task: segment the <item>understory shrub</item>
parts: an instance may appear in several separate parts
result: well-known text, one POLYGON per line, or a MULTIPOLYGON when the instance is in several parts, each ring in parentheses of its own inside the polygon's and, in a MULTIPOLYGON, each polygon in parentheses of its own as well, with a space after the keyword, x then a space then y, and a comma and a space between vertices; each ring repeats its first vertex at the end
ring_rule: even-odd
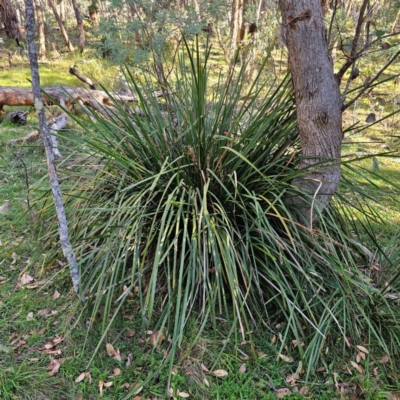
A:
MULTIPOLYGON (((136 105, 121 104, 115 97, 113 107, 74 118, 85 132, 73 138, 75 149, 86 156, 85 169, 65 170, 64 187, 72 242, 80 261, 82 292, 87 299, 87 308, 103 318, 102 328, 106 331, 119 311, 134 294, 143 326, 170 338, 164 344, 170 361, 175 358, 185 336, 185 328, 189 317, 196 318, 198 328, 197 339, 210 326, 218 330, 223 319, 227 337, 232 336, 238 341, 247 340, 261 328, 275 332, 277 323, 281 326, 282 347, 295 341, 299 358, 310 373, 320 357, 335 345, 342 352, 349 346, 372 343, 384 353, 397 354, 399 348, 398 311, 397 301, 388 296, 390 289, 376 285, 364 271, 370 261, 350 230, 351 208, 337 199, 318 218, 312 227, 299 223, 295 207, 286 199, 295 194, 311 204, 312 200, 292 186, 292 181, 304 172, 299 171, 300 147, 295 105, 290 90, 290 78, 286 77, 280 82, 262 82, 262 71, 249 89, 242 86, 244 69, 217 73, 209 61, 210 47, 201 52, 197 41, 181 52, 175 75, 165 86, 162 100, 154 94, 151 79, 139 85, 128 71, 127 75, 138 100, 136 105)), ((43 240, 53 244, 56 224, 51 207, 44 207, 42 213, 46 219, 48 234, 43 240)))

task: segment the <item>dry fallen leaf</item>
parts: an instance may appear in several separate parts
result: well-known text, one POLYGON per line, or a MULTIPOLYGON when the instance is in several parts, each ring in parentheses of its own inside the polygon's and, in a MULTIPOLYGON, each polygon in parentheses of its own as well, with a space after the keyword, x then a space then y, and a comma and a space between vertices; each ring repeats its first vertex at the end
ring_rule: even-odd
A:
POLYGON ((282 354, 280 354, 279 357, 286 362, 290 363, 293 362, 293 359, 289 357, 282 354))
POLYGON ((308 392, 310 387, 309 386, 305 386, 301 388, 300 387, 299 393, 304 396, 307 395, 308 392))
POLYGON ((106 344, 106 348, 107 354, 111 357, 112 357, 118 361, 121 361, 122 359, 119 349, 115 350, 112 344, 108 343, 106 344))
POLYGON ((100 395, 101 397, 103 394, 103 389, 104 383, 101 379, 98 384, 100 395))
POLYGON ((131 385, 132 392, 130 393, 137 395, 135 394, 139 394, 143 389, 143 386, 139 383, 135 383, 134 385, 131 385))
POLYGON ((82 373, 76 378, 75 383, 78 383, 84 380, 86 376, 85 373, 82 373))
POLYGON ((65 358, 56 360, 51 358, 50 361, 49 365, 47 367, 48 375, 51 376, 52 376, 59 372, 59 371, 61 364, 66 360, 64 359, 65 358))
POLYGON ((387 400, 400 400, 400 392, 395 392, 391 393, 388 393, 387 398, 387 400))
POLYGON ((155 347, 158 349, 159 349, 166 336, 165 335, 162 331, 157 331, 153 333, 150 338, 150 343, 155 347))
POLYGON ((64 338, 62 335, 61 337, 57 335, 52 339, 52 342, 55 344, 57 344, 63 341, 64 339, 64 338))
POLYGON ((33 314, 34 316, 33 312, 29 312, 27 315, 26 319, 27 321, 34 320, 33 314))
POLYGON ((89 384, 92 384, 92 378, 90 372, 86 372, 85 375, 89 382, 89 384))
POLYGON ((4 203, 1 207, 0 205, 0 213, 4 213, 8 212, 11 208, 10 202, 7 200, 6 199, 4 203))
POLYGON ((389 362, 389 356, 385 355, 381 360, 378 361, 382 364, 385 364, 389 362))
POLYGON ((209 387, 210 387, 210 386, 209 382, 207 378, 203 378, 203 380, 206 386, 209 387))
POLYGON ((297 383, 296 382, 299 378, 299 374, 297 373, 292 373, 294 374, 289 374, 286 378, 286 382, 289 383, 291 383, 291 386, 293 386, 297 383))
POLYGON ((104 387, 108 388, 112 386, 113 384, 113 382, 111 381, 109 382, 104 383, 104 387))
POLYGON ((110 357, 114 357, 115 353, 115 350, 112 344, 108 343, 106 345, 106 349, 107 353, 110 357))
POLYGON ((34 280, 35 279, 31 276, 25 273, 20 277, 20 281, 22 285, 25 285, 33 282, 34 280))
POLYGON ((243 373, 246 372, 246 364, 244 363, 240 366, 239 371, 239 372, 243 373))
POLYGON ((227 371, 222 369, 219 369, 212 372, 212 374, 213 374, 217 377, 224 377, 228 375, 228 372, 227 371))
POLYGON ((56 298, 60 297, 60 294, 56 289, 54 293, 52 296, 53 299, 58 299, 56 298))
POLYGON ((45 316, 50 314, 51 313, 51 309, 50 308, 46 308, 44 309, 39 311, 38 314, 40 316, 45 316))
POLYGON ((360 365, 353 361, 350 361, 350 362, 355 369, 361 374, 365 373, 364 372, 364 368, 360 365))
POLYGON ((291 394, 291 391, 287 388, 280 388, 282 389, 277 389, 275 392, 276 397, 278 398, 282 398, 286 396, 291 394))
POLYGON ((114 367, 113 372, 114 377, 120 375, 121 373, 121 369, 119 368, 115 368, 114 367))
POLYGON ((208 372, 209 372, 209 369, 203 364, 201 364, 201 367, 203 371, 208 372))
POLYGON ((178 391, 178 393, 177 393, 179 397, 183 398, 187 398, 191 396, 187 393, 186 392, 182 392, 178 391))
POLYGON ((369 351, 364 347, 360 345, 355 346, 362 352, 368 354, 369 354, 369 351))

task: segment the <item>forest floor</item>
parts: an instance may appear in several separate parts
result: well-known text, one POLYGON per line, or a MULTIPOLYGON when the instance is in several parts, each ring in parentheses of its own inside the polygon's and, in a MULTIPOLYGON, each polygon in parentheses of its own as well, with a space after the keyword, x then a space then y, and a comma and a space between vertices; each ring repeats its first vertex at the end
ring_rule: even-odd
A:
MULTIPOLYGON (((44 150, 40 140, 9 145, 8 140, 21 137, 38 127, 34 113, 30 112, 27 125, 17 127, 5 119, 0 126, 0 399, 121 399, 135 387, 133 399, 165 399, 167 372, 159 368, 164 352, 153 348, 154 331, 139 331, 137 317, 131 312, 124 312, 116 325, 104 339, 95 328, 88 334, 85 323, 78 319, 80 309, 72 292, 64 260, 60 259, 53 263, 42 250, 36 227, 39 210, 31 206, 41 193, 49 188, 44 150), (152 372, 155 377, 143 388, 142 383, 152 372)), ((196 324, 192 321, 184 343, 179 364, 173 367, 171 397, 198 399, 271 399, 284 397, 290 399, 310 398, 321 399, 396 399, 400 398, 400 363, 391 363, 384 357, 377 363, 369 359, 369 353, 349 351, 345 359, 328 359, 306 382, 295 374, 297 366, 290 357, 280 357, 281 345, 279 338, 265 331, 254 334, 257 363, 251 362, 246 355, 252 345, 245 342, 239 350, 213 332, 210 336, 201 338, 197 345, 185 355, 185 349, 196 335, 196 324), (351 362, 361 357, 363 367, 357 370, 351 362)), ((343 146, 344 159, 380 153, 392 153, 356 161, 356 165, 364 170, 364 178, 355 182, 377 200, 371 203, 384 221, 374 223, 376 236, 382 246, 389 245, 399 231, 400 213, 400 167, 398 159, 400 119, 397 114, 359 133, 354 129, 346 133, 343 146)), ((82 73, 112 88, 118 76, 118 68, 95 58, 76 58, 70 56, 41 65, 42 86, 62 85, 82 86, 81 82, 67 73, 69 66, 76 65, 82 73)), ((369 113, 388 114, 400 108, 394 101, 399 90, 390 83, 376 90, 345 113, 344 118, 346 126, 358 121, 364 122, 369 113)), ((15 68, 0 70, 0 80, 4 86, 29 87, 29 71, 26 58, 21 57, 15 68)), ((76 129, 70 123, 62 136, 68 137, 68 129, 76 129)), ((64 138, 64 151, 68 151, 68 141, 64 138)))

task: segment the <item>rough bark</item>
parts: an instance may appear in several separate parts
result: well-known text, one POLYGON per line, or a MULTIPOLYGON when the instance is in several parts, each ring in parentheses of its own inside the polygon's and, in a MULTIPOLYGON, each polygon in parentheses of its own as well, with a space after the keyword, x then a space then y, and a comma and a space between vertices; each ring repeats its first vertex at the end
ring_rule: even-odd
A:
POLYGON ((245 30, 244 20, 245 0, 232 0, 231 21, 231 38, 230 59, 232 60, 234 59, 237 48, 240 43, 244 38, 245 30))
POLYGON ((5 32, 7 36, 18 41, 21 39, 21 34, 17 15, 15 10, 10 0, 0 0, 0 15, 5 28, 5 32))
POLYGON ((69 239, 66 216, 62 200, 62 196, 60 188, 54 160, 54 155, 52 145, 52 141, 49 128, 46 121, 45 110, 40 89, 40 80, 39 71, 35 41, 35 30, 34 9, 33 0, 25 0, 26 16, 26 33, 31 71, 32 83, 32 90, 34 98, 35 107, 38 114, 40 131, 43 137, 45 148, 49 175, 50 183, 56 210, 58 220, 60 241, 63 253, 68 262, 71 278, 75 292, 79 294, 79 269, 77 265, 75 254, 69 239))
POLYGON ((62 21, 66 21, 66 7, 65 0, 60 0, 58 1, 59 5, 59 10, 60 10, 59 14, 62 21))
POLYGON ((80 11, 78 5, 77 0, 72 0, 72 2, 77 22, 77 26, 79 34, 78 45, 78 47, 81 53, 82 53, 85 46, 85 35, 83 22, 80 11))
POLYGON ((61 18, 60 17, 54 4, 53 0, 48 0, 48 2, 51 8, 56 19, 65 42, 69 51, 72 52, 74 51, 74 47, 69 39, 68 35, 61 18))
POLYGON ((46 54, 45 33, 44 23, 43 12, 42 7, 40 3, 40 0, 34 0, 35 4, 36 17, 37 21, 38 28, 39 44, 39 49, 38 53, 40 62, 41 61, 45 61, 46 59, 46 54))
POLYGON ((297 195, 287 200, 293 204, 297 205, 300 213, 310 225, 316 217, 316 207, 320 212, 326 207, 335 193, 341 176, 340 165, 342 134, 342 120, 340 91, 329 58, 325 27, 322 15, 321 4, 319 0, 280 0, 279 5, 283 20, 283 25, 289 56, 289 65, 292 75, 302 150, 302 158, 299 168, 305 170, 305 175, 301 178, 295 180, 294 184, 303 192, 308 193, 313 200, 313 207, 305 204, 297 195))

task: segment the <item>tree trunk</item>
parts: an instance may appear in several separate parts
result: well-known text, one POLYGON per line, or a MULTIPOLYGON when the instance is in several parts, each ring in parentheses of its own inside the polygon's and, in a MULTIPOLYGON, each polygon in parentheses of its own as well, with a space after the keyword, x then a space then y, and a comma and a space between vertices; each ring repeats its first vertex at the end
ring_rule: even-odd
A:
POLYGON ((78 5, 77 0, 72 0, 72 2, 77 22, 77 25, 79 33, 79 38, 78 45, 80 52, 81 53, 82 53, 85 46, 85 35, 82 17, 81 16, 78 5))
POLYGON ((45 34, 44 24, 43 11, 40 2, 40 0, 34 0, 35 4, 36 16, 38 28, 39 44, 39 60, 41 61, 45 61, 46 57, 46 53, 45 34))
POLYGON ((6 35, 10 38, 15 39, 18 43, 21 38, 21 34, 17 15, 15 10, 10 0, 0 0, 0 15, 4 25, 6 35))
POLYGON ((32 81, 32 90, 35 101, 35 107, 39 117, 39 124, 40 130, 43 136, 46 154, 50 183, 56 210, 58 220, 60 241, 64 256, 67 259, 70 270, 70 274, 74 289, 77 294, 79 293, 79 269, 76 260, 75 254, 69 239, 66 216, 62 200, 62 196, 54 160, 53 146, 49 128, 47 124, 40 86, 40 80, 35 41, 34 18, 34 6, 32 0, 25 0, 26 16, 26 33, 27 39, 32 81))
MULTIPOLYGON (((325 27, 322 15, 321 4, 319 0, 280 0, 279 5, 283 20, 283 27, 289 54, 289 65, 292 75, 302 150, 302 159, 299 168, 305 171, 305 175, 295 180, 294 184, 303 192, 308 193, 313 199, 314 208, 322 211, 328 204, 335 193, 341 176, 340 165, 342 134, 342 120, 340 91, 329 58, 325 27)), ((304 218, 306 223, 312 224, 317 214, 310 205, 305 204, 300 198, 295 195, 287 201, 298 206, 299 214, 304 218)))
POLYGON ((63 22, 66 21, 66 15, 65 4, 65 0, 59 0, 60 10, 59 14, 61 19, 63 22))
POLYGON ((72 52, 74 51, 74 48, 72 44, 69 39, 68 35, 61 19, 54 4, 53 0, 48 0, 48 2, 51 8, 59 26, 61 32, 63 36, 65 42, 69 51, 72 52))
POLYGON ((244 16, 245 0, 232 0, 231 21, 231 40, 230 59, 233 60, 238 46, 244 38, 245 30, 244 20, 244 16))

